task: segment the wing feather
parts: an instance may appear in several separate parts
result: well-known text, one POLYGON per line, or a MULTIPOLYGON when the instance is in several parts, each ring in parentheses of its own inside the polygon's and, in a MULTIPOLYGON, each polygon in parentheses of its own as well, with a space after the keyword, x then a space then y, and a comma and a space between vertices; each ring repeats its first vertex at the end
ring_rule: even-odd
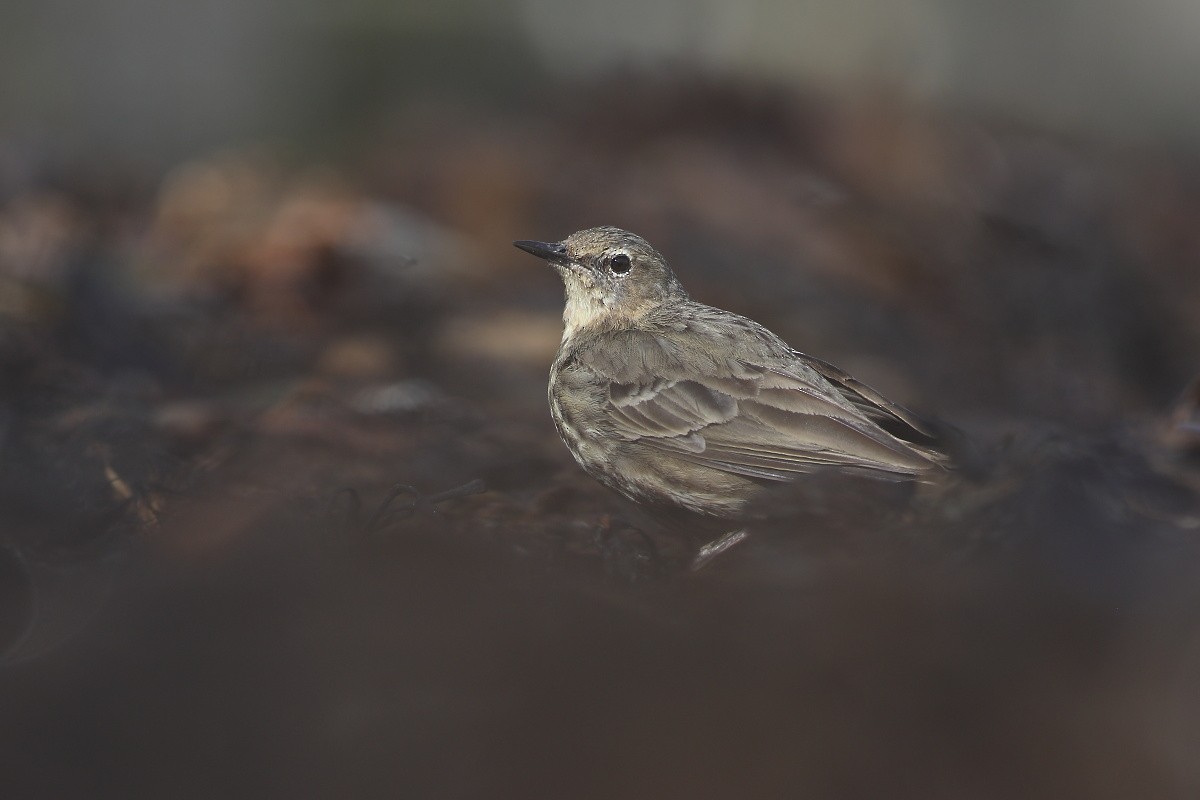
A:
POLYGON ((694 464, 761 480, 788 481, 800 474, 831 468, 898 478, 916 476, 938 467, 939 454, 927 445, 930 431, 913 415, 832 366, 795 352, 767 333, 726 361, 714 356, 722 348, 672 332, 627 331, 605 347, 580 354, 580 359, 608 388, 605 419, 617 436, 694 464))

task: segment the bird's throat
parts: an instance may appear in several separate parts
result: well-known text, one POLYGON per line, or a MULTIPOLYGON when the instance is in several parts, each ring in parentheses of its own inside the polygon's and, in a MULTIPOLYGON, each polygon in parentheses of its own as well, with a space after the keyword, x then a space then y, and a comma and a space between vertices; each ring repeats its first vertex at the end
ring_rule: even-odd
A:
POLYGON ((564 325, 564 341, 580 331, 592 327, 602 326, 612 318, 613 314, 612 310, 604 303, 603 298, 596 296, 585 289, 580 291, 568 291, 563 315, 564 325))

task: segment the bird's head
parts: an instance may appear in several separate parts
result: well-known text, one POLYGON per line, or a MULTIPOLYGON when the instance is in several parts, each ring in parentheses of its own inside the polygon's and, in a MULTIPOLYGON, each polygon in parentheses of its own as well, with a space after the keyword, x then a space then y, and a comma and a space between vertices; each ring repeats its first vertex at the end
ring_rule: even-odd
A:
POLYGON ((549 262, 560 273, 566 289, 565 328, 564 336, 568 337, 581 329, 592 327, 620 327, 634 322, 668 301, 688 298, 686 293, 663 257, 644 238, 614 227, 598 227, 576 232, 560 242, 516 241, 515 246, 549 262))

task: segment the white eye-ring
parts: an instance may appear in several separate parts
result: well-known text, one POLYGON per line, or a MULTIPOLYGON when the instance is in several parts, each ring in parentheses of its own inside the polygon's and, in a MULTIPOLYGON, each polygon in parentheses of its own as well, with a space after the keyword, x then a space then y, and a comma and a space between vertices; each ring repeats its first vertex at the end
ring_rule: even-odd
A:
POLYGON ((630 271, 632 265, 630 257, 624 253, 618 253, 609 258, 609 268, 615 274, 624 274, 630 271))

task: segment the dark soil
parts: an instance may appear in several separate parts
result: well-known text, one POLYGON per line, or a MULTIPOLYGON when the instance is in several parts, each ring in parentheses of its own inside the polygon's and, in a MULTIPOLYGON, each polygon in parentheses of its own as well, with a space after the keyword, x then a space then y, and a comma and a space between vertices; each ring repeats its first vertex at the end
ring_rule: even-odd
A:
POLYGON ((200 158, 161 178, 56 166, 0 181, 0 734, 3 797, 594 797, 1185 798, 1200 794, 1200 397, 1186 388, 1200 370, 1200 170, 1176 156, 1111 149, 934 111, 888 95, 828 98, 723 82, 648 77, 566 90, 525 113, 414 108, 336 167, 294 165, 259 149, 200 158), (515 238, 553 239, 602 223, 637 230, 665 253, 696 298, 746 314, 902 402, 962 429, 960 478, 942 492, 897 492, 865 482, 819 476, 765 501, 774 518, 699 574, 687 570, 696 542, 653 526, 579 471, 554 433, 543 397, 562 307, 558 278, 508 243, 515 238))

